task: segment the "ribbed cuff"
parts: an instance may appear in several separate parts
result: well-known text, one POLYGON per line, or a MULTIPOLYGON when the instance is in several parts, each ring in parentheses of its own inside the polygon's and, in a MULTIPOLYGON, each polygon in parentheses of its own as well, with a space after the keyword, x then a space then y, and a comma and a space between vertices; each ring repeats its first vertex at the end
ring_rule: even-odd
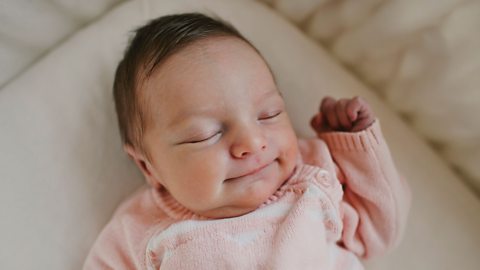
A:
POLYGON ((379 118, 377 118, 369 127, 361 131, 355 132, 339 132, 335 131, 331 132, 325 132, 318 135, 318 137, 324 140, 327 144, 331 150, 365 151, 369 149, 375 148, 384 143, 384 139, 381 131, 379 118))

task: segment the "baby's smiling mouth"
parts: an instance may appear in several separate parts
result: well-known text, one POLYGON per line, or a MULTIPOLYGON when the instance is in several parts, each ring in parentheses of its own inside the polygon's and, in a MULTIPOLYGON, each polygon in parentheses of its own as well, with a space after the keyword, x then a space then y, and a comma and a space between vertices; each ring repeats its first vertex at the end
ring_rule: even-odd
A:
POLYGON ((249 176, 253 176, 261 172, 268 167, 273 164, 276 160, 275 158, 275 160, 256 168, 244 174, 234 177, 225 179, 224 183, 225 182, 232 181, 241 179, 249 176))

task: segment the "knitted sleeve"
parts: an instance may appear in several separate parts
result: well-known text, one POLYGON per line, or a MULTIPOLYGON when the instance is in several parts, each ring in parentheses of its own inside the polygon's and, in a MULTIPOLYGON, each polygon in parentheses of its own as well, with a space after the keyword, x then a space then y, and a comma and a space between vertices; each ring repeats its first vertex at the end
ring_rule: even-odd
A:
POLYGON ((326 132, 317 135, 321 140, 316 139, 307 141, 299 142, 302 155, 305 162, 324 167, 336 174, 344 189, 344 196, 340 206, 343 224, 342 240, 339 244, 363 258, 369 258, 380 255, 397 246, 402 237, 410 207, 411 195, 408 185, 404 178, 398 173, 387 145, 383 137, 378 118, 372 125, 363 131, 355 132, 326 132))

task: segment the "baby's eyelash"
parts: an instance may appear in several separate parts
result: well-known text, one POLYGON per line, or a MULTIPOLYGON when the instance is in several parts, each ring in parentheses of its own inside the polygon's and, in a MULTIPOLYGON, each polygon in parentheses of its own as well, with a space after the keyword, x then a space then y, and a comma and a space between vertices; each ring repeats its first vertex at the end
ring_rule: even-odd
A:
POLYGON ((208 137, 203 139, 195 140, 186 141, 185 143, 188 144, 192 144, 204 142, 209 140, 213 138, 221 133, 221 131, 219 131, 217 132, 212 135, 208 137))
POLYGON ((280 115, 283 111, 279 111, 277 112, 276 112, 270 115, 268 115, 264 117, 259 118, 259 120, 266 120, 274 118, 280 115))

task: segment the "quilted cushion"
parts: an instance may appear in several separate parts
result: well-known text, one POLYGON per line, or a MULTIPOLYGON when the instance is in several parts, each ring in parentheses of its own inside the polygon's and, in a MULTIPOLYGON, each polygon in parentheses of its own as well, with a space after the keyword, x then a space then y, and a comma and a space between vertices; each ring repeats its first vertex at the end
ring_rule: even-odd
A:
POLYGON ((480 37, 477 33, 480 26, 480 1, 471 0, 420 1, 393 0, 389 1, 373 0, 303 0, 299 1, 281 0, 261 0, 266 2, 300 27, 311 37, 328 46, 332 53, 383 97, 385 101, 408 121, 410 125, 433 145, 436 149, 480 195, 480 122, 477 117, 480 113, 480 53, 480 37))

